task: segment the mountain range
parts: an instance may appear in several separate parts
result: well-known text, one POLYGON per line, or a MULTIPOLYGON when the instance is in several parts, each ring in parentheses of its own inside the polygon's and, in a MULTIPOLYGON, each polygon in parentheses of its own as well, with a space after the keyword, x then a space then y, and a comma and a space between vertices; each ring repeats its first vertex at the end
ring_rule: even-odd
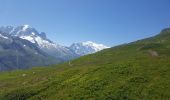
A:
POLYGON ((169 100, 170 98, 170 78, 169 80, 170 72, 170 29, 168 28, 161 31, 158 35, 144 39, 106 49, 93 54, 87 55, 63 64, 54 65, 50 67, 43 67, 35 68, 28 70, 22 70, 4 73, 0 73, 0 99, 3 100, 67 100, 169 100))
POLYGON ((15 27, 11 26, 4 26, 0 27, 1 48, 2 49, 1 52, 0 56, 1 56, 1 61, 0 64, 2 65, 0 69, 3 70, 23 69, 28 68, 35 66, 47 65, 60 63, 77 58, 85 55, 94 53, 104 49, 109 48, 109 47, 89 41, 80 43, 73 43, 70 47, 64 46, 61 45, 54 42, 47 38, 46 33, 42 32, 39 32, 34 28, 28 25, 22 25, 20 26, 15 27), (8 51, 6 50, 14 52, 15 55, 11 58, 11 54, 9 52, 5 52, 8 51), (1 45, 6 45, 12 48, 6 48, 1 45), (21 55, 19 53, 23 52, 22 51, 26 52, 22 54, 22 58, 21 55), (50 62, 49 60, 45 60, 44 58, 49 59, 50 57, 50 62), (37 54, 41 54, 41 57, 37 57, 40 56, 37 54), (7 41, 10 44, 6 44, 7 41), (20 61, 18 61, 14 59, 18 59, 20 61), (4 59, 6 57, 9 59, 4 59), (17 62, 23 62, 21 63, 17 64, 19 63, 17 62), (18 48, 17 45, 20 45, 18 48), (30 46, 32 47, 34 48, 30 48, 30 46), (18 41, 15 43, 13 42, 18 41), (5 55, 6 56, 3 56, 1 55, 5 55), (17 49, 17 54, 16 52, 17 49), (27 55, 25 54, 28 53, 27 55), (25 60, 28 59, 30 60, 25 60), (36 63, 31 63, 34 62, 36 63), (28 49, 29 47, 29 51, 28 49))

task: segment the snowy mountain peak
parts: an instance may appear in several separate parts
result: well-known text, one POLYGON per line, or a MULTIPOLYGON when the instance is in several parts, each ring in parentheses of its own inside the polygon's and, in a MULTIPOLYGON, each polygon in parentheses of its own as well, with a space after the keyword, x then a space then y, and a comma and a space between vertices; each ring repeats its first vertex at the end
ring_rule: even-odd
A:
POLYGON ((94 53, 107 48, 110 48, 102 44, 98 44, 94 42, 90 41, 85 41, 87 42, 75 43, 70 46, 71 50, 75 51, 76 54, 80 55, 84 55, 94 53))
POLYGON ((22 30, 25 31, 29 28, 32 28, 30 26, 26 24, 27 25, 24 25, 22 26, 22 30))
POLYGON ((34 35, 31 33, 35 33, 33 34, 38 35, 38 31, 37 30, 33 28, 28 25, 21 25, 23 26, 14 27, 14 28, 11 32, 10 31, 11 35, 20 37, 21 36, 25 36, 34 35))
POLYGON ((21 38, 29 41, 35 44, 36 44, 41 48, 53 48, 57 46, 57 45, 53 43, 53 42, 46 38, 46 34, 43 32, 40 33, 34 28, 29 25, 26 24, 26 25, 17 26, 17 27, 8 26, 4 27, 0 27, 0 31, 4 33, 7 33, 13 36, 21 38))
POLYGON ((96 44, 94 42, 90 41, 85 41, 87 42, 82 42, 82 44, 87 45, 92 44, 96 44))
POLYGON ((82 45, 86 46, 90 46, 95 47, 99 50, 101 49, 102 50, 104 48, 110 48, 102 44, 98 44, 94 42, 90 41, 85 41, 87 42, 82 42, 82 45))

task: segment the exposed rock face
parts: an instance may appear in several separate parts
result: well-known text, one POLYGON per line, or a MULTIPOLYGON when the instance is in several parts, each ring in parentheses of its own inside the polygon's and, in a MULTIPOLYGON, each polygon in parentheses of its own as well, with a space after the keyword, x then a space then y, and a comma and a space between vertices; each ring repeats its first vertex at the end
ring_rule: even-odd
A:
POLYGON ((148 52, 151 56, 156 57, 160 56, 159 55, 156 51, 152 50, 148 50, 148 52))

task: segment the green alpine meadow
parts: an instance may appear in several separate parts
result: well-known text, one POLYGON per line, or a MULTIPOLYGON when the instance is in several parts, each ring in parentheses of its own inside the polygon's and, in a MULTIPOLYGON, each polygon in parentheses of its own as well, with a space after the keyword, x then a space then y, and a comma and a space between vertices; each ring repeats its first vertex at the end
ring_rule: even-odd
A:
POLYGON ((0 100, 170 100, 170 0, 0 0, 0 100))
POLYGON ((96 53, 83 56, 74 60, 71 60, 64 63, 55 65, 51 65, 48 67, 39 66, 26 70, 5 71, 0 73, 0 100, 170 100, 170 29, 168 28, 163 30, 155 36, 129 43, 120 45, 110 48, 105 49, 96 53))

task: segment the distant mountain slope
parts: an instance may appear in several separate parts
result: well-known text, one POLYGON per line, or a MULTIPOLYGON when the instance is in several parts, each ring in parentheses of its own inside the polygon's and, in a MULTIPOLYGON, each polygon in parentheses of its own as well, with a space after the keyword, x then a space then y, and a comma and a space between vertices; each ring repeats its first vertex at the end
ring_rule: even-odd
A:
POLYGON ((81 57, 81 58, 74 60, 69 63, 58 65, 49 68, 38 68, 26 71, 17 71, 9 73, 0 73, 0 99, 5 100, 14 100, 18 99, 27 100, 38 100, 36 99, 45 100, 56 100, 56 98, 59 100, 170 100, 170 82, 169 78, 170 74, 170 30, 165 28, 159 35, 149 38, 122 45, 107 49, 91 55, 81 57))
POLYGON ((0 71, 4 71, 18 69, 25 69, 30 68, 34 66, 38 66, 54 64, 61 62, 60 60, 56 60, 56 59, 50 56, 41 50, 34 44, 26 40, 21 39, 17 37, 14 37, 10 35, 4 33, 0 33, 0 71))

